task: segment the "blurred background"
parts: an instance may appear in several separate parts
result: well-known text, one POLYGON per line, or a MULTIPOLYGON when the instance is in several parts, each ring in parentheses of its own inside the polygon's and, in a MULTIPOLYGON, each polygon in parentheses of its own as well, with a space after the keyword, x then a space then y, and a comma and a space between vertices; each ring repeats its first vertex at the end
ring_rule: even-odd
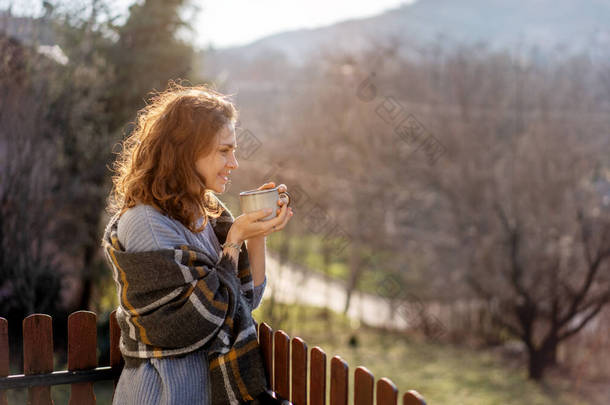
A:
MULTIPOLYGON (((21 319, 34 312, 52 314, 57 368, 65 367, 66 319, 71 312, 84 308, 98 313, 100 365, 108 363, 108 315, 117 305, 115 286, 100 249, 111 173, 109 167, 150 91, 164 89, 170 79, 207 84, 233 96, 241 115, 237 131, 239 167, 222 199, 239 215, 238 191, 255 188, 267 181, 286 184, 293 196, 294 218, 285 230, 268 238, 268 286, 254 318, 346 359, 352 369, 363 364, 378 377, 387 376, 402 390, 417 389, 432 404, 609 404, 610 398, 610 2, 603 0, 574 1, 438 0, 360 2, 140 0, 0 0, 0 316, 9 320, 11 373, 21 373, 21 319)), ((98 403, 110 403, 112 384, 97 383, 98 403)), ((53 387, 56 402, 66 397, 67 388, 53 387)), ((10 403, 22 403, 24 392, 13 390, 10 403)))

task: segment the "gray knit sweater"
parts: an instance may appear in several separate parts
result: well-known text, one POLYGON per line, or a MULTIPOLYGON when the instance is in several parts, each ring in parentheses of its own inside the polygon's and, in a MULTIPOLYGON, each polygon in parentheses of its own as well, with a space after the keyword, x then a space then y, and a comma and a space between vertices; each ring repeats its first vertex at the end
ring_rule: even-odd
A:
MULTIPOLYGON (((127 252, 140 252, 164 249, 171 249, 181 245, 188 245, 197 247, 211 254, 215 261, 219 260, 222 249, 209 221, 204 230, 199 233, 193 233, 180 222, 163 214, 151 206, 141 204, 127 210, 119 219, 117 232, 119 241, 127 252)), ((253 309, 259 306, 267 282, 266 277, 262 284, 254 287, 253 296, 253 309)), ((198 225, 204 220, 201 218, 198 225)))
MULTIPOLYGON (((211 405, 211 392, 207 351, 198 350, 183 356, 154 359, 142 363, 136 368, 124 367, 114 394, 113 405, 127 405, 194 404, 211 405)), ((178 221, 164 215, 151 206, 145 205, 138 205, 124 212, 117 223, 117 237, 126 252, 141 252, 173 248, 183 245, 193 246, 209 253, 216 262, 220 261, 222 249, 210 222, 201 233, 193 233, 178 221)), ((253 309, 260 304, 266 284, 266 277, 262 284, 253 288, 253 309)))

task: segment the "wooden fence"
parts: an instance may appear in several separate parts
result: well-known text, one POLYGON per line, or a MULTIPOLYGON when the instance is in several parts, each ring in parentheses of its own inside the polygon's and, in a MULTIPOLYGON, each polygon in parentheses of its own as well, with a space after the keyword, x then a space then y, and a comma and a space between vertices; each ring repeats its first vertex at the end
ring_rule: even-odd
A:
MULTIPOLYGON (((110 316, 110 366, 98 367, 97 356, 97 318, 95 313, 88 311, 77 311, 68 317, 68 370, 53 371, 53 352, 52 317, 44 314, 33 314, 23 320, 23 354, 24 374, 9 375, 8 323, 4 318, 0 318, 0 405, 7 405, 5 389, 28 388, 28 405, 52 405, 50 387, 54 385, 71 384, 69 405, 87 405, 96 403, 93 387, 94 382, 102 380, 114 380, 116 384, 123 365, 123 360, 118 347, 120 332, 114 312, 110 316)), ((288 400, 296 405, 310 405, 325 405, 327 393, 327 361, 325 352, 319 347, 312 348, 308 360, 308 347, 300 337, 290 338, 283 330, 273 331, 266 323, 260 323, 258 333, 268 379, 277 397, 288 400), (309 369, 309 388, 307 383, 308 365, 309 369)), ((376 386, 374 376, 363 366, 355 368, 354 377, 354 405, 373 405, 375 396, 377 405, 398 405, 398 390, 391 380, 384 378, 378 380, 376 386)), ((330 405, 348 405, 348 364, 337 355, 330 360, 330 405)), ((423 398, 415 391, 407 391, 402 398, 402 405, 425 405, 423 398)))

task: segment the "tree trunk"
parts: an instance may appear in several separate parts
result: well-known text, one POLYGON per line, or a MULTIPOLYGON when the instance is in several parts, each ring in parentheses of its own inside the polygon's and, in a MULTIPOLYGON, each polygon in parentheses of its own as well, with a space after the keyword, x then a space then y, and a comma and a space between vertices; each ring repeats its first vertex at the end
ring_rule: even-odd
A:
POLYGON ((547 338, 540 348, 533 348, 529 349, 529 365, 528 363, 529 378, 536 381, 540 381, 544 378, 544 373, 548 368, 556 363, 556 356, 558 343, 556 338, 547 338))
POLYGON ((529 365, 528 363, 529 378, 536 381, 541 381, 544 374, 544 370, 546 366, 544 358, 542 351, 538 350, 530 350, 529 355, 529 365))
POLYGON ((344 315, 348 312, 353 292, 359 280, 360 276, 362 272, 362 261, 359 253, 358 244, 353 242, 351 246, 351 252, 349 260, 349 272, 348 281, 346 287, 346 299, 344 307, 344 315))
POLYGON ((555 344, 553 348, 550 349, 549 356, 549 365, 554 366, 558 364, 557 358, 558 348, 558 344, 555 344))

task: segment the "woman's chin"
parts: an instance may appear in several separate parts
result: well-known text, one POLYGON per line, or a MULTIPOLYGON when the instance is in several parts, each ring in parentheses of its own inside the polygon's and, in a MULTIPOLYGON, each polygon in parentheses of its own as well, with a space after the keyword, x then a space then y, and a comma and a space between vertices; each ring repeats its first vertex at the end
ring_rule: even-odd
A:
POLYGON ((220 185, 215 185, 212 189, 214 192, 220 194, 225 192, 226 190, 226 185, 224 184, 218 184, 220 185))

